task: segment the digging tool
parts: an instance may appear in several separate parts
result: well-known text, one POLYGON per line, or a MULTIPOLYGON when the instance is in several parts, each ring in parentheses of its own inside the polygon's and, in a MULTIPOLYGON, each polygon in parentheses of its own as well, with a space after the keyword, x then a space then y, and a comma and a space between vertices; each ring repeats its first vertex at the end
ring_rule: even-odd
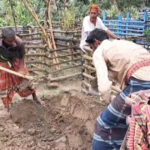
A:
POLYGON ((33 80, 33 77, 28 75, 24 75, 20 73, 14 71, 1 66, 0 65, 0 70, 1 70, 6 72, 17 76, 28 80, 33 80))
POLYGON ((122 90, 114 86, 110 87, 112 88, 112 90, 118 93, 122 92, 120 91, 122 90))

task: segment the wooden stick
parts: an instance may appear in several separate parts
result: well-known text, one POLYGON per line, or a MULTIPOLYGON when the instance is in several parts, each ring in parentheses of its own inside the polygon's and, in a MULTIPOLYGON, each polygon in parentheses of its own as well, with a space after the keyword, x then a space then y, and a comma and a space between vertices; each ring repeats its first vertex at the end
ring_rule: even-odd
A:
POLYGON ((64 68, 59 70, 53 71, 50 73, 55 73, 69 69, 74 68, 81 67, 81 64, 77 64, 79 65, 72 65, 74 66, 64 68))
POLYGON ((96 71, 95 67, 92 67, 88 65, 85 64, 83 65, 86 69, 91 70, 95 72, 96 72, 96 71))
POLYGON ((92 57, 85 55, 84 54, 83 58, 91 61, 93 60, 92 57))
POLYGON ((36 56, 34 57, 38 56, 41 56, 46 57, 46 54, 44 53, 30 53, 25 55, 29 57, 30 56, 36 56))
MULTIPOLYGON (((48 14, 48 21, 50 30, 50 34, 52 42, 53 47, 56 51, 56 44, 54 38, 53 30, 52 25, 51 14, 51 10, 50 12, 51 8, 51 3, 50 5, 51 1, 52 0, 48 0, 48 9, 47 14, 48 12, 47 16, 48 14)), ((57 57, 57 52, 56 55, 57 57)))
POLYGON ((83 83, 86 87, 90 88, 91 86, 92 85, 86 82, 87 81, 82 81, 82 85, 83 83))
MULTIPOLYGON (((56 50, 56 44, 54 38, 53 29, 52 28, 52 24, 50 12, 51 7, 50 3, 51 5, 51 0, 48 0, 47 5, 47 13, 48 19, 49 27, 51 30, 50 31, 50 35, 48 34, 49 37, 52 43, 52 48, 55 50, 56 50)), ((53 63, 55 63, 59 64, 59 59, 58 61, 57 55, 58 57, 57 51, 54 51, 52 54, 53 56, 53 63)), ((57 64, 56 69, 59 70, 60 68, 60 66, 58 65, 57 64)))
POLYGON ((94 77, 86 73, 83 73, 83 76, 90 79, 91 80, 96 80, 96 77, 94 77))
POLYGON ((8 73, 12 74, 25 79, 32 80, 33 80, 33 77, 28 75, 24 75, 18 72, 16 72, 14 71, 1 66, 0 65, 0 70, 4 71, 8 73))
MULTIPOLYGON (((53 32, 56 33, 62 33, 66 34, 71 33, 79 33, 80 35, 81 31, 82 30, 74 31, 69 31, 55 30, 54 28, 53 32)), ((20 36, 28 36, 29 34, 29 36, 33 35, 37 35, 42 33, 40 29, 39 28, 39 32, 35 33, 26 34, 24 33, 20 34, 20 36)), ((50 32, 52 30, 50 29, 49 28, 47 32, 50 32)), ((26 31, 28 31, 27 29, 26 31)), ((0 29, 1 29, 1 28, 0 27, 0 29)))
POLYGON ((43 63, 39 61, 26 61, 26 64, 37 64, 46 65, 44 66, 50 67, 50 64, 43 63))
POLYGON ((35 48, 45 49, 46 47, 46 45, 25 45, 25 48, 34 48, 37 49, 35 48))
POLYGON ((112 86, 112 88, 111 86, 112 90, 116 91, 117 93, 121 93, 121 89, 116 88, 118 87, 112 86))
POLYGON ((55 78, 50 78, 50 81, 53 82, 58 81, 56 82, 63 80, 73 77, 81 75, 81 72, 73 74, 70 74, 72 75, 63 76, 55 78))
MULTIPOLYGON (((71 61, 73 60, 68 60, 70 61, 66 61, 60 62, 59 65, 62 64, 70 62, 73 62, 71 61)), ((79 61, 82 59, 74 59, 73 61, 79 61)), ((49 65, 51 66, 58 65, 58 64, 51 64, 53 65, 49 65)))
MULTIPOLYGON (((79 50, 78 48, 80 47, 76 46, 73 46, 69 47, 71 46, 67 47, 68 46, 62 48, 61 46, 61 48, 57 48, 57 50, 51 50, 51 52, 56 51, 61 51, 64 50, 62 51, 73 49, 71 48, 76 48, 76 50, 79 50)), ((80 51, 81 51, 82 50, 80 50, 80 51)))
MULTIPOLYGON (((69 56, 80 54, 80 52, 75 52, 75 53, 64 55, 58 56, 55 58, 60 58, 69 56)), ((53 57, 50 57, 50 59, 53 59, 53 57)), ((79 55, 79 56, 80 56, 81 55, 79 55)))

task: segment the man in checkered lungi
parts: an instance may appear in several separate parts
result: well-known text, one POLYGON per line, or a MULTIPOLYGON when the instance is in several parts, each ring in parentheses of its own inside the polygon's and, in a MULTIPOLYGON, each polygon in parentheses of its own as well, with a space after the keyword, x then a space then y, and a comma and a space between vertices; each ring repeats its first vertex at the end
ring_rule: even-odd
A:
MULTIPOLYGON (((14 71, 17 72, 21 73, 25 75, 29 74, 27 67, 24 61, 25 51, 24 45, 21 39, 16 35, 14 30, 11 28, 6 28, 2 30, 2 38, 0 41, 0 66, 1 66, 14 71)), ((2 70, 0 70, 0 94, 4 107, 5 113, 9 112, 9 105, 11 104, 14 94, 17 93, 22 97, 25 97, 31 95, 33 96, 33 100, 37 102, 37 103, 41 103, 41 101, 37 99, 37 97, 34 89, 32 85, 31 81, 28 81, 22 78, 6 72, 2 70)))

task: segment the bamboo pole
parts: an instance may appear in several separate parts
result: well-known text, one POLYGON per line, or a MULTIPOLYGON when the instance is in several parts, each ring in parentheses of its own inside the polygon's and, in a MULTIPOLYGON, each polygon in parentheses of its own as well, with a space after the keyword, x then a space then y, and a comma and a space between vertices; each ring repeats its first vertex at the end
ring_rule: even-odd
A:
MULTIPOLYGON (((48 6, 47 10, 47 14, 48 18, 49 28, 51 29, 50 32, 50 36, 52 44, 52 47, 55 51, 57 49, 56 46, 54 38, 53 30, 52 25, 51 17, 50 13, 51 15, 50 9, 51 11, 51 0, 48 0, 47 5, 48 6)), ((59 63, 58 59, 58 55, 56 51, 55 52, 54 50, 53 55, 55 58, 56 59, 57 59, 56 63, 59 63)), ((60 66, 57 68, 60 69, 60 66)))
MULTIPOLYGON (((68 46, 64 47, 58 48, 55 50, 53 49, 49 52, 51 53, 55 51, 70 50, 68 49, 72 50, 70 49, 75 49, 75 47, 77 51, 78 49, 81 53, 81 49, 80 51, 79 46, 75 46, 77 45, 73 46, 70 46, 66 47, 68 46)), ((43 46, 41 45, 36 46, 38 45, 26 45, 25 48, 30 49, 30 48, 37 49, 37 48, 44 49, 46 48, 46 45, 43 46)))
POLYGON ((50 72, 52 73, 55 73, 69 69, 74 68, 81 67, 81 64, 77 64, 79 65, 75 65, 68 67, 58 70, 50 72))
MULTIPOLYGON (((78 46, 71 46, 67 47, 68 46, 59 48, 58 47, 57 51, 69 50, 73 48, 78 48, 78 46)), ((57 50, 52 50, 51 52, 56 51, 57 50)), ((75 49, 78 50, 79 50, 79 49, 75 49)), ((82 50, 80 50, 80 51, 81 51, 82 50)))
POLYGON ((83 83, 86 87, 90 88, 91 86, 92 85, 86 82, 87 81, 82 81, 82 85, 83 83))
POLYGON ((30 53, 25 55, 28 57, 33 56, 37 57, 35 56, 41 56, 46 57, 46 54, 44 53, 30 53))
POLYGON ((77 73, 71 75, 63 76, 55 78, 50 78, 51 83, 52 82, 59 81, 70 78, 71 77, 73 77, 81 75, 81 72, 77 73))
POLYGON ((90 79, 91 80, 96 80, 96 77, 94 77, 86 73, 83 73, 83 76, 90 79))
MULTIPOLYGON (((64 55, 59 56, 56 58, 60 58, 70 56, 80 54, 79 52, 75 52, 75 53, 64 55)), ((53 57, 50 58, 53 59, 53 57)), ((71 59, 71 61, 72 61, 72 60, 71 59)))
POLYGON ((50 42, 46 32, 44 28, 40 23, 39 17, 38 17, 33 8, 31 2, 28 1, 27 3, 27 0, 22 0, 22 1, 27 9, 28 9, 31 14, 35 20, 42 31, 42 32, 44 35, 44 39, 46 43, 47 43, 49 48, 51 48, 50 42))
POLYGON ((113 86, 110 88, 118 93, 121 93, 121 89, 118 88, 114 86, 113 86))
MULTIPOLYGON (((54 33, 62 33, 66 34, 70 33, 74 34, 72 33, 81 33, 81 31, 65 31, 57 30, 53 30, 54 33)), ((24 34, 26 33, 18 34, 21 36, 28 36, 37 35, 41 35, 42 31, 41 33, 41 30, 38 31, 40 32, 34 33, 24 34)), ((51 30, 52 29, 48 29, 47 33, 49 33, 51 30)), ((27 31, 28 31, 28 30, 27 29, 27 31)))
POLYGON ((26 64, 37 64, 44 65, 48 67, 50 67, 50 65, 48 64, 37 61, 26 61, 26 64))
POLYGON ((18 72, 16 72, 12 70, 8 69, 4 67, 0 66, 0 70, 5 71, 6 72, 17 76, 28 80, 33 80, 33 77, 28 75, 24 75, 18 72))
POLYGON ((83 58, 88 60, 92 61, 92 57, 85 55, 84 54, 83 58))
MULTIPOLYGON (((22 1, 27 9, 28 9, 31 14, 35 20, 42 31, 44 39, 44 40, 47 44, 49 50, 53 49, 52 48, 52 46, 50 40, 50 39, 44 27, 41 25, 38 15, 36 14, 31 2, 32 1, 23 0, 22 1)), ((53 59, 53 63, 56 64, 60 63, 59 62, 57 58, 55 59, 53 59)), ((56 65, 56 69, 59 69, 60 68, 59 65, 56 65)), ((57 57, 57 54, 58 53, 54 53, 54 56, 56 54, 57 57)))
MULTIPOLYGON (((31 69, 33 70, 31 70, 32 72, 37 71, 45 72, 48 73, 48 71, 44 68, 42 68, 34 64, 32 64, 32 67, 35 67, 31 69)), ((29 70, 30 70, 30 69, 29 68, 29 70)))
POLYGON ((93 71, 96 72, 96 71, 95 67, 92 67, 88 65, 84 64, 83 65, 85 68, 93 71))
POLYGON ((31 48, 35 49, 33 48, 37 49, 35 48, 45 49, 46 47, 46 45, 37 45, 39 46, 35 45, 25 45, 25 48, 31 48))
POLYGON ((52 26, 51 15, 50 16, 51 12, 50 14, 51 4, 50 6, 51 0, 48 0, 48 21, 50 30, 50 34, 53 46, 53 47, 56 51, 56 46, 54 38, 53 30, 52 26))
MULTIPOLYGON (((61 62, 59 62, 59 65, 62 64, 71 62, 71 60, 67 61, 61 62)), ((77 61, 82 59, 74 59, 74 61, 77 61)), ((51 66, 58 65, 58 64, 51 64, 53 65, 49 65, 51 66)))
POLYGON ((37 71, 41 72, 45 72, 48 73, 45 69, 41 69, 35 68, 33 69, 32 67, 31 71, 29 68, 29 71, 33 72, 37 71))

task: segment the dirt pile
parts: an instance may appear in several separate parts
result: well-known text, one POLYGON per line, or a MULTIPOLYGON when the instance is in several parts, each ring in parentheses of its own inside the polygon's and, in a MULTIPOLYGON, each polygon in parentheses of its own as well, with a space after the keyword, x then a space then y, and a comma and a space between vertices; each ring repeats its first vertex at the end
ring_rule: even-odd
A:
POLYGON ((93 97, 85 96, 80 93, 76 92, 67 92, 65 93, 53 98, 45 100, 46 104, 45 108, 36 104, 30 100, 26 100, 16 103, 11 109, 11 118, 0 118, 0 145, 1 149, 6 150, 66 150, 91 150, 91 143, 93 131, 95 120, 98 115, 103 108, 99 105, 93 102, 93 97))

